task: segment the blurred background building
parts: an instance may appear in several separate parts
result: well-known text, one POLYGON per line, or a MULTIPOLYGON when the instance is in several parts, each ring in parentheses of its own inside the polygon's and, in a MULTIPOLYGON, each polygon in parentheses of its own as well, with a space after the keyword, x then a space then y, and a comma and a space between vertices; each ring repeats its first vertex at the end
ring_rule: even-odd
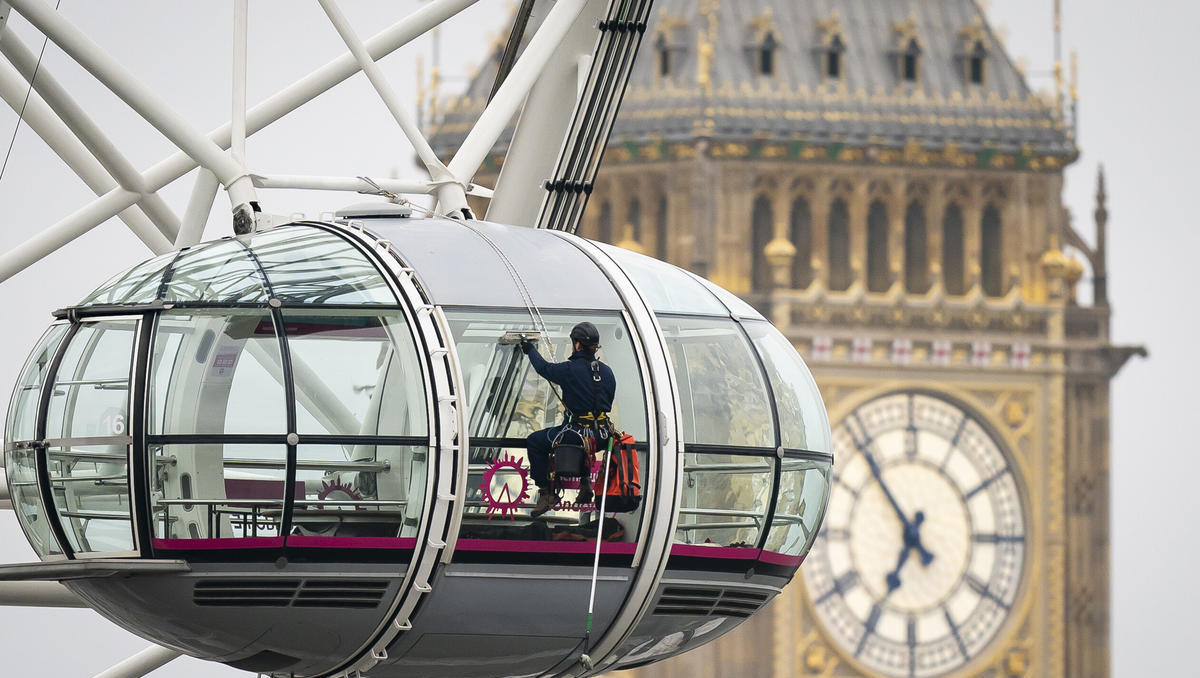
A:
MULTIPOLYGON (((633 673, 640 678, 720 678, 738 676, 1109 676, 1109 383, 1136 348, 1110 344, 1104 175, 1097 177, 1095 224, 1073 224, 1062 202, 1063 171, 1076 157, 1074 80, 1056 63, 1053 95, 1033 93, 974 0, 659 0, 580 233, 692 269, 751 301, 786 333, 814 370, 830 411, 838 457, 834 491, 823 533, 797 581, 760 614, 714 644, 633 673), (917 546, 899 529, 925 520, 917 546), (889 494, 900 497, 893 516, 889 494)), ((499 42, 464 94, 442 111, 428 111, 436 147, 451 153, 487 99, 504 45, 499 42)), ((503 141, 489 159, 487 185, 503 167, 503 141)))

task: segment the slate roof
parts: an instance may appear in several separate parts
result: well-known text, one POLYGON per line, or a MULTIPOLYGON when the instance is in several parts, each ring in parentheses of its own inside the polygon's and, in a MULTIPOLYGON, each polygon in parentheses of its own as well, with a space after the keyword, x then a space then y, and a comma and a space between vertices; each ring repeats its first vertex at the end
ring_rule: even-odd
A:
MULTIPOLYGON (((1033 92, 1009 58, 974 0, 657 0, 610 145, 687 141, 702 137, 720 141, 796 141, 843 144, 849 147, 906 148, 917 142, 925 150, 952 146, 959 150, 1073 157, 1075 148, 1072 136, 1051 102, 1033 92), (899 52, 914 37, 920 46, 918 82, 903 81, 899 52), (777 43, 773 76, 759 75, 754 53, 768 32, 777 43), (844 45, 840 78, 824 77, 824 51, 835 34, 844 45), (966 53, 978 42, 986 50, 984 83, 969 83, 966 53), (660 76, 659 49, 668 44, 672 58, 670 76, 660 76)), ((455 148, 483 106, 495 72, 494 58, 474 77, 466 93, 451 106, 432 136, 437 149, 455 148)), ((496 149, 502 153, 507 136, 496 149)))

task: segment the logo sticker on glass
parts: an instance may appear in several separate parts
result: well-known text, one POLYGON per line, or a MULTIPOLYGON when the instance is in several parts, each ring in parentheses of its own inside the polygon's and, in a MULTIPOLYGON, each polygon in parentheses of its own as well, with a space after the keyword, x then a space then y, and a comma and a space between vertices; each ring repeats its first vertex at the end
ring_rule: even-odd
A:
POLYGON ((524 466, 524 459, 510 456, 506 453, 503 457, 494 458, 482 477, 482 481, 479 485, 483 498, 488 508, 487 512, 489 521, 495 513, 514 521, 516 512, 530 496, 529 489, 528 471, 524 466))

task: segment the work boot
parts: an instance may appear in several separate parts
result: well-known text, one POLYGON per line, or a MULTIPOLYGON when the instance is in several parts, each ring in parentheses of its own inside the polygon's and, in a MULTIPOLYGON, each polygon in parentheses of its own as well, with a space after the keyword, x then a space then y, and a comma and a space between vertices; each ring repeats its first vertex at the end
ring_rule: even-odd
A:
POLYGON ((576 504, 584 505, 592 502, 594 498, 594 493, 590 483, 583 483, 580 487, 576 500, 576 504))
POLYGON ((539 496, 536 504, 530 514, 532 518, 537 518, 554 508, 561 500, 560 496, 551 490, 543 488, 539 488, 539 496))

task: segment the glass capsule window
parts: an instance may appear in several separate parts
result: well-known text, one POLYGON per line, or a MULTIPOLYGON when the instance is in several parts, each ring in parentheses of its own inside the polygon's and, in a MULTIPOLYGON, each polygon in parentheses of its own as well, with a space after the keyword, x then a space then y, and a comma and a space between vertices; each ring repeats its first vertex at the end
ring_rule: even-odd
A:
POLYGON ((467 310, 451 309, 447 311, 464 376, 467 411, 470 418, 469 434, 477 438, 523 438, 535 431, 562 422, 563 405, 550 383, 536 374, 517 345, 500 343, 506 333, 539 332, 543 323, 549 335, 541 337, 537 344, 538 352, 549 362, 566 361, 571 354, 570 330, 577 323, 590 320, 600 331, 602 349, 597 356, 613 370, 617 383, 617 390, 611 414, 618 427, 640 441, 647 440, 647 421, 645 395, 633 344, 623 318, 617 313, 541 312, 542 324, 535 322, 526 310, 467 310))
POLYGON ((703 318, 679 316, 658 316, 674 366, 684 425, 685 443, 774 449, 775 445, 770 399, 760 366, 750 345, 738 324, 726 318, 703 318))
POLYGON ((425 371, 413 331, 390 285, 369 258, 333 229, 296 224, 241 238, 228 238, 157 257, 114 277, 86 299, 75 322, 57 324, 44 336, 22 374, 10 408, 4 444, 14 504, 26 533, 40 556, 282 546, 291 538, 295 547, 411 547, 428 493, 428 408, 425 371), (145 426, 145 484, 152 543, 139 545, 133 528, 130 483, 131 426, 145 426), (132 380, 136 355, 145 356, 145 382, 132 380), (117 315, 92 319, 98 305, 117 315))
POLYGON ((153 435, 204 434, 284 434, 288 433, 285 394, 285 378, 277 329, 272 314, 252 309, 209 309, 163 312, 157 324, 150 371, 149 433, 153 435))
POLYGON ((50 495, 42 498, 56 523, 51 527, 75 554, 132 552, 136 548, 132 521, 129 473, 131 372, 140 322, 136 318, 87 321, 76 326, 58 356, 59 362, 51 383, 45 417, 43 451, 50 495))
POLYGON ((208 443, 150 444, 152 511, 155 547, 167 549, 190 549, 220 546, 222 541, 231 546, 282 546, 281 527, 286 495, 288 447, 280 444, 228 444, 212 442, 208 443))
POLYGON ((831 467, 829 461, 786 457, 783 461, 779 493, 765 549, 788 558, 799 558, 807 554, 815 539, 823 517, 830 488, 831 467))
POLYGON ((424 436, 428 427, 424 385, 416 347, 401 311, 342 310, 331 311, 319 310, 284 310, 283 315, 295 388, 298 433, 349 436, 424 436))
POLYGON ((677 541, 684 544, 755 549, 766 526, 765 521, 770 505, 775 464, 773 458, 762 456, 689 452, 684 454, 684 474, 682 506, 677 531, 677 541))
MULTIPOLYGON (((535 332, 545 326, 536 347, 546 361, 559 362, 569 359, 572 347, 569 332, 575 324, 587 320, 598 326, 602 348, 597 356, 612 369, 618 385, 611 416, 616 427, 644 445, 648 435, 645 391, 634 346, 623 316, 610 312, 541 312, 541 323, 535 322, 526 310, 447 309, 446 314, 451 326, 465 383, 465 401, 472 444, 469 456, 468 498, 457 550, 490 550, 499 539, 514 544, 523 541, 528 549, 583 554, 591 551, 577 529, 594 518, 594 507, 575 503, 578 480, 566 480, 561 503, 536 522, 528 515, 538 497, 524 440, 529 435, 563 422, 564 407, 551 383, 539 376, 516 344, 500 342, 510 332, 535 332)), ((630 553, 641 510, 617 517, 623 534, 604 546, 605 553, 630 553)), ((647 482, 650 468, 643 450, 641 464, 643 484, 647 482)))
POLYGON ((342 237, 324 228, 300 224, 282 227, 240 238, 226 238, 157 257, 113 278, 81 302, 80 306, 145 304, 158 300, 174 304, 261 304, 273 299, 293 305, 394 305, 398 302, 384 278, 369 259, 342 237))
POLYGON ((833 453, 829 422, 819 390, 810 372, 795 348, 777 329, 765 322, 746 322, 744 326, 762 360, 770 381, 775 401, 781 437, 781 445, 786 449, 833 453))
POLYGON ((39 438, 36 431, 37 413, 41 396, 43 380, 63 338, 67 333, 69 325, 62 323, 53 326, 43 335, 26 364, 18 381, 11 399, 5 434, 6 452, 13 441, 31 441, 39 438))
POLYGON ((614 246, 595 243, 606 253, 628 274, 642 295, 656 313, 668 313, 728 316, 728 309, 694 275, 670 264, 614 246))

